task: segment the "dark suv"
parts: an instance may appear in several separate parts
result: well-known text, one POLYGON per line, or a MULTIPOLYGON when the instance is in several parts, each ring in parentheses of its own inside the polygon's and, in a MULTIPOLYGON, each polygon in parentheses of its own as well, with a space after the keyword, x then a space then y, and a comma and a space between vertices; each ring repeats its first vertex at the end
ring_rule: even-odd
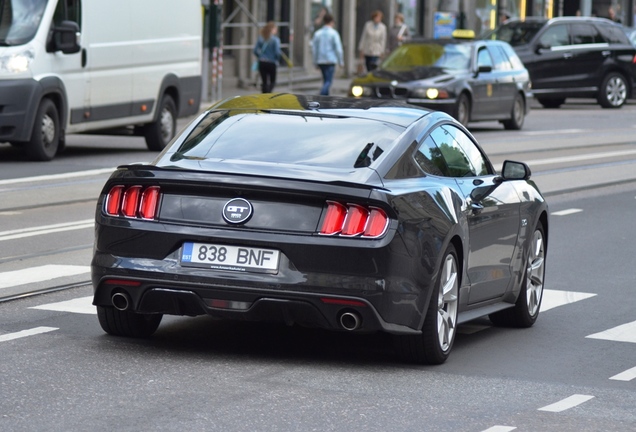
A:
POLYGON ((503 24, 485 38, 507 41, 513 47, 529 72, 535 97, 545 108, 557 108, 564 103, 566 98, 595 98, 603 108, 619 108, 631 97, 636 83, 636 49, 629 41, 620 25, 603 18, 579 17, 561 17, 552 19, 540 18, 527 18, 523 20, 511 20, 503 24))

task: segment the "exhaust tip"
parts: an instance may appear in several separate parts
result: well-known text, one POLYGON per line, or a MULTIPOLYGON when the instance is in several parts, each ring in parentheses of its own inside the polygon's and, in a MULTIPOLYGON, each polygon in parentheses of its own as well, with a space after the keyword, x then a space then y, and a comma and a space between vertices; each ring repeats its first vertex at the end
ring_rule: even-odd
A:
POLYGON ((122 292, 118 292, 118 293, 113 294, 111 299, 113 306, 117 309, 121 311, 123 311, 127 310, 130 306, 130 299, 128 295, 127 294, 122 292))
POLYGON ((362 323, 362 319, 357 313, 353 312, 345 312, 340 315, 339 320, 340 324, 342 328, 348 331, 352 331, 356 330, 360 327, 362 323))

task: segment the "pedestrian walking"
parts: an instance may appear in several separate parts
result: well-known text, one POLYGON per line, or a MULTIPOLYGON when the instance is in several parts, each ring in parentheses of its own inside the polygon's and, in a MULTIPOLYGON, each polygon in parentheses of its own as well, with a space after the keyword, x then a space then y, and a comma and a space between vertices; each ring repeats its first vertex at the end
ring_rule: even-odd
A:
POLYGON ((365 23, 359 44, 358 49, 360 53, 360 58, 364 60, 367 71, 369 72, 377 68, 381 57, 385 52, 387 40, 387 30, 386 25, 382 22, 383 14, 381 10, 376 10, 371 14, 371 19, 365 23))
POLYGON ((332 15, 327 13, 323 18, 323 25, 314 35, 312 39, 312 53, 314 65, 320 69, 324 81, 319 95, 329 95, 330 89, 335 71, 336 65, 344 66, 344 59, 342 43, 339 33, 334 28, 334 19, 332 15))
POLYGON ((258 70, 262 81, 262 93, 271 93, 275 87, 276 81, 277 69, 281 56, 281 42, 277 35, 277 26, 273 21, 269 21, 261 30, 261 34, 258 39, 254 47, 253 52, 257 59, 253 66, 253 70, 258 70))
POLYGON ((404 22, 404 15, 400 13, 397 13, 394 19, 394 26, 390 29, 389 34, 389 42, 388 47, 387 54, 391 52, 402 44, 402 43, 410 38, 410 35, 408 27, 404 22))

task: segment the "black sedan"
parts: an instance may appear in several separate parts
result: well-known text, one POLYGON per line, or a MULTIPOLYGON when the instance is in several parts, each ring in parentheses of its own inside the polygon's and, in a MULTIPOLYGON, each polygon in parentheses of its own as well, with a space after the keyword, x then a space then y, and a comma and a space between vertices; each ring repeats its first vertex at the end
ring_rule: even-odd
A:
POLYGON ((531 97, 529 74, 513 49, 507 43, 499 41, 484 41, 461 39, 438 39, 434 40, 414 40, 404 44, 392 52, 379 68, 362 77, 354 78, 350 86, 349 96, 401 100, 431 109, 443 111, 453 116, 465 126, 470 122, 499 120, 506 129, 515 130, 521 129, 529 109, 529 101, 531 97))
POLYGON ((191 123, 152 163, 120 166, 105 184, 96 208, 96 236, 91 275, 100 326, 111 335, 146 338, 156 332, 163 314, 193 316, 207 314, 220 318, 255 321, 274 320, 297 325, 352 332, 387 332, 393 335, 397 352, 409 361, 436 364, 446 361, 460 323, 487 315, 495 324, 528 327, 537 320, 542 296, 548 233, 548 206, 530 177, 528 165, 506 160, 499 175, 471 134, 449 115, 398 102, 284 94, 266 94, 233 98, 217 103, 191 123))

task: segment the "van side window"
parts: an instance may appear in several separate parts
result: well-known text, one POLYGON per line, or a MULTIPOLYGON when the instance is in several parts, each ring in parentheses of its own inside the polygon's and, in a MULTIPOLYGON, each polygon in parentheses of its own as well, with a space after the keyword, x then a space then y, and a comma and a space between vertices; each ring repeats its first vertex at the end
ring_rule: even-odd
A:
POLYGON ((555 47, 570 45, 571 44, 569 38, 568 32, 567 25, 555 25, 548 28, 541 36, 539 40, 540 44, 544 47, 550 48, 555 47))
POLYGON ((81 0, 60 0, 57 5, 54 15, 53 21, 54 25, 59 25, 63 21, 72 21, 76 22, 81 30, 81 0))

